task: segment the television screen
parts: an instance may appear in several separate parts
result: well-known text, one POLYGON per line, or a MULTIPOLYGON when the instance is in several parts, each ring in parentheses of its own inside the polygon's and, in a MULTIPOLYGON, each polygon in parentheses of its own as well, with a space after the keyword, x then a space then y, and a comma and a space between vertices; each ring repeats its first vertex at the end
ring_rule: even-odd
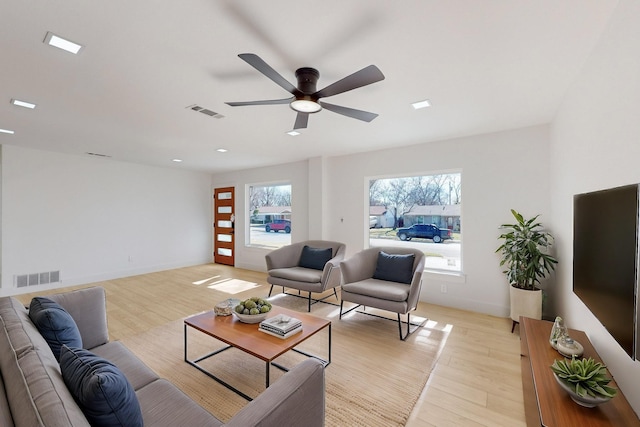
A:
POLYGON ((637 314, 636 310, 638 226, 638 185, 630 185, 606 190, 576 195, 574 197, 574 227, 573 290, 621 346, 632 358, 636 358, 636 328, 637 314))

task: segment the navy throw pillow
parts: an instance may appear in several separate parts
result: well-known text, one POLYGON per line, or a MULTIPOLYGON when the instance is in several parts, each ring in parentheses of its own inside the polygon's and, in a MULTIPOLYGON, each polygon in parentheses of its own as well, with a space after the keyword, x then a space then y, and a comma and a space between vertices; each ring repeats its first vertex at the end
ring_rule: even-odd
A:
POLYGON ((61 349, 60 362, 61 372, 65 383, 92 427, 132 427, 143 426, 142 412, 137 397, 133 388, 122 372, 110 362, 86 350, 77 348, 71 348, 65 345, 61 349))
POLYGON ((68 312, 57 303, 50 299, 43 297, 36 297, 31 300, 29 311, 29 316, 32 321, 40 333, 45 339, 49 345, 55 357, 59 362, 61 346, 65 344, 74 347, 83 347, 82 340, 80 333, 74 320, 68 312))
POLYGON ((323 270, 325 265, 328 261, 332 259, 332 248, 315 248, 305 245, 302 251, 300 260, 298 265, 301 267, 319 270, 323 270))
POLYGON ((376 269, 373 278, 381 280, 392 281, 401 283, 410 284, 413 277, 413 267, 415 256, 414 254, 388 254, 383 251, 379 251, 376 269))

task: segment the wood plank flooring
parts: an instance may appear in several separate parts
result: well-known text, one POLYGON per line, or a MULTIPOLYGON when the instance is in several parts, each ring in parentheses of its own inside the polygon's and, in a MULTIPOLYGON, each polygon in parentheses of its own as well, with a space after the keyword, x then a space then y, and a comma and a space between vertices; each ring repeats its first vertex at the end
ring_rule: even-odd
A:
MULTIPOLYGON (((520 354, 518 328, 515 334, 510 334, 511 320, 424 303, 420 303, 417 314, 438 323, 438 327, 451 329, 448 339, 442 343, 441 355, 407 423, 408 427, 484 426, 524 427, 525 422, 520 371, 520 354)), ((80 286, 74 288, 96 285, 106 287, 109 330, 111 339, 122 339, 212 307, 219 300, 220 291, 241 299, 257 293, 268 293, 265 273, 239 269, 216 264, 198 266, 153 273, 80 286), (217 290, 212 300, 212 289, 217 290)), ((27 305, 34 294, 24 294, 16 297, 27 305)), ((61 291, 56 290, 48 292, 37 292, 38 296, 61 291)))

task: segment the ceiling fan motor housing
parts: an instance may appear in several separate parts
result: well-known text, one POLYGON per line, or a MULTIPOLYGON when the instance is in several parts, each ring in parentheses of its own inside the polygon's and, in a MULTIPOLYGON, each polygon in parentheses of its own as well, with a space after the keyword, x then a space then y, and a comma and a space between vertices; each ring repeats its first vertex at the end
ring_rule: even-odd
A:
POLYGON ((298 89, 306 95, 314 94, 317 90, 316 85, 319 78, 319 71, 313 68, 308 67, 304 67, 296 70, 295 75, 297 79, 298 85, 298 89))

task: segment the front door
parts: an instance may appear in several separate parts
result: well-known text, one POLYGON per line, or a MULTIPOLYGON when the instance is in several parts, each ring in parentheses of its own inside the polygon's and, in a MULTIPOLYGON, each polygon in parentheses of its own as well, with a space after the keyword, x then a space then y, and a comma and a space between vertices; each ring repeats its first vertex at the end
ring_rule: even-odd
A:
POLYGON ((213 230, 214 240, 214 263, 234 266, 234 243, 235 239, 234 230, 235 223, 234 206, 234 187, 226 187, 224 188, 216 188, 214 191, 214 226, 213 230))

